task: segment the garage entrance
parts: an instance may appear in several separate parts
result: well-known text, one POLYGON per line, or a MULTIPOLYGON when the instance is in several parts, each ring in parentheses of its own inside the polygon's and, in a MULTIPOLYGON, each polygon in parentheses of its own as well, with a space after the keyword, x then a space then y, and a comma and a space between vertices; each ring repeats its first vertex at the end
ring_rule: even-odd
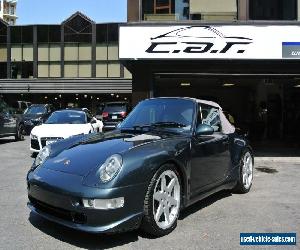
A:
POLYGON ((221 106, 235 126, 249 132, 250 139, 258 143, 261 141, 278 142, 282 140, 289 143, 297 143, 300 138, 299 127, 300 129, 300 85, 297 84, 297 79, 291 77, 277 78, 250 76, 247 77, 243 76, 215 75, 191 74, 187 73, 183 74, 173 74, 164 73, 162 74, 155 74, 154 81, 153 96, 157 97, 164 96, 184 96, 215 101, 221 106))
POLYGON ((163 96, 183 96, 200 98, 215 101, 221 105, 225 111, 231 115, 231 119, 235 126, 249 132, 250 141, 272 146, 277 144, 280 148, 299 147, 300 135, 300 42, 300 25, 296 22, 277 24, 271 22, 256 23, 250 25, 237 23, 233 24, 189 23, 170 25, 169 23, 122 25, 119 31, 120 42, 119 47, 119 56, 123 64, 132 74, 132 100, 134 105, 145 98, 163 96))

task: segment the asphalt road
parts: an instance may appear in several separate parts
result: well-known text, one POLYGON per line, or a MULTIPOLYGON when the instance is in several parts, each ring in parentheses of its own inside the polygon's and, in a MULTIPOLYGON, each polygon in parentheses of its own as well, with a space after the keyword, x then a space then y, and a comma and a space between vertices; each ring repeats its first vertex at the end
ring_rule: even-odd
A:
MULTIPOLYGON (((244 232, 296 232, 298 237, 298 245, 286 249, 300 249, 299 239, 300 231, 300 157, 288 158, 281 157, 263 158, 257 158, 255 167, 266 168, 272 168, 274 173, 267 173, 255 170, 254 184, 250 193, 243 195, 222 192, 212 196, 196 204, 182 212, 177 228, 173 233, 162 238, 152 239, 138 231, 114 235, 91 235, 66 228, 47 221, 37 216, 31 214, 26 206, 27 198, 25 176, 33 160, 29 153, 29 138, 22 142, 17 142, 7 139, 0 139, 0 206, 1 210, 0 223, 0 249, 73 249, 77 248, 100 249, 110 248, 127 249, 247 249, 251 247, 240 247, 239 242, 239 233, 244 232)), ((274 249, 274 247, 255 247, 255 249, 274 249)), ((275 249, 285 249, 280 246, 275 249)))

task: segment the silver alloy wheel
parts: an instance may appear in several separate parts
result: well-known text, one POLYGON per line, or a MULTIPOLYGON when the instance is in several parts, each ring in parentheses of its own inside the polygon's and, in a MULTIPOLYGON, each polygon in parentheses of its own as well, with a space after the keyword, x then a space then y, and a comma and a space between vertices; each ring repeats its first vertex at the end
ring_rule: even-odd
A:
POLYGON ((160 176, 157 181, 155 185, 153 196, 153 213, 154 219, 158 227, 162 229, 167 229, 171 227, 176 220, 178 216, 180 204, 180 184, 177 176, 174 171, 170 170, 165 170, 160 176))
POLYGON ((245 189, 249 189, 251 185, 253 177, 253 162, 251 154, 248 151, 244 156, 243 160, 242 175, 243 184, 245 188, 245 189))

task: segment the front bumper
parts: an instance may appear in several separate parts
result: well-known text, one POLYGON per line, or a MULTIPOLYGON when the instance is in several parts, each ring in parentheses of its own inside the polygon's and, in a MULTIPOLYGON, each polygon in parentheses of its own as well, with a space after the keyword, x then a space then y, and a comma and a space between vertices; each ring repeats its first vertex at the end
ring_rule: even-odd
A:
POLYGON ((41 137, 43 138, 38 137, 35 139, 30 138, 30 152, 35 153, 39 153, 40 150, 47 145, 46 141, 48 140, 52 141, 56 141, 64 139, 63 137, 41 137))
POLYGON ((107 189, 103 189, 92 187, 82 186, 82 177, 51 170, 44 169, 37 174, 29 173, 28 178, 28 197, 29 199, 28 206, 31 211, 49 220, 68 227, 79 230, 92 233, 125 231, 137 228, 139 226, 143 213, 143 202, 147 186, 146 184, 142 184, 118 188, 107 189), (82 203, 82 199, 113 199, 111 198, 124 197, 125 202, 124 207, 115 209, 105 210, 84 207, 82 203))

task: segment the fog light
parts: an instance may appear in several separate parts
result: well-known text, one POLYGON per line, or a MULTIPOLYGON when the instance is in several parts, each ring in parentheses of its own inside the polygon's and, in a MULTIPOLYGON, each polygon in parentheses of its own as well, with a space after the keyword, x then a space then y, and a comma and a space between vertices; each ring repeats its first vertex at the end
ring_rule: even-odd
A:
POLYGON ((118 197, 120 198, 106 199, 82 199, 84 207, 88 208, 101 209, 107 210, 110 209, 114 209, 124 207, 124 197, 118 197))

